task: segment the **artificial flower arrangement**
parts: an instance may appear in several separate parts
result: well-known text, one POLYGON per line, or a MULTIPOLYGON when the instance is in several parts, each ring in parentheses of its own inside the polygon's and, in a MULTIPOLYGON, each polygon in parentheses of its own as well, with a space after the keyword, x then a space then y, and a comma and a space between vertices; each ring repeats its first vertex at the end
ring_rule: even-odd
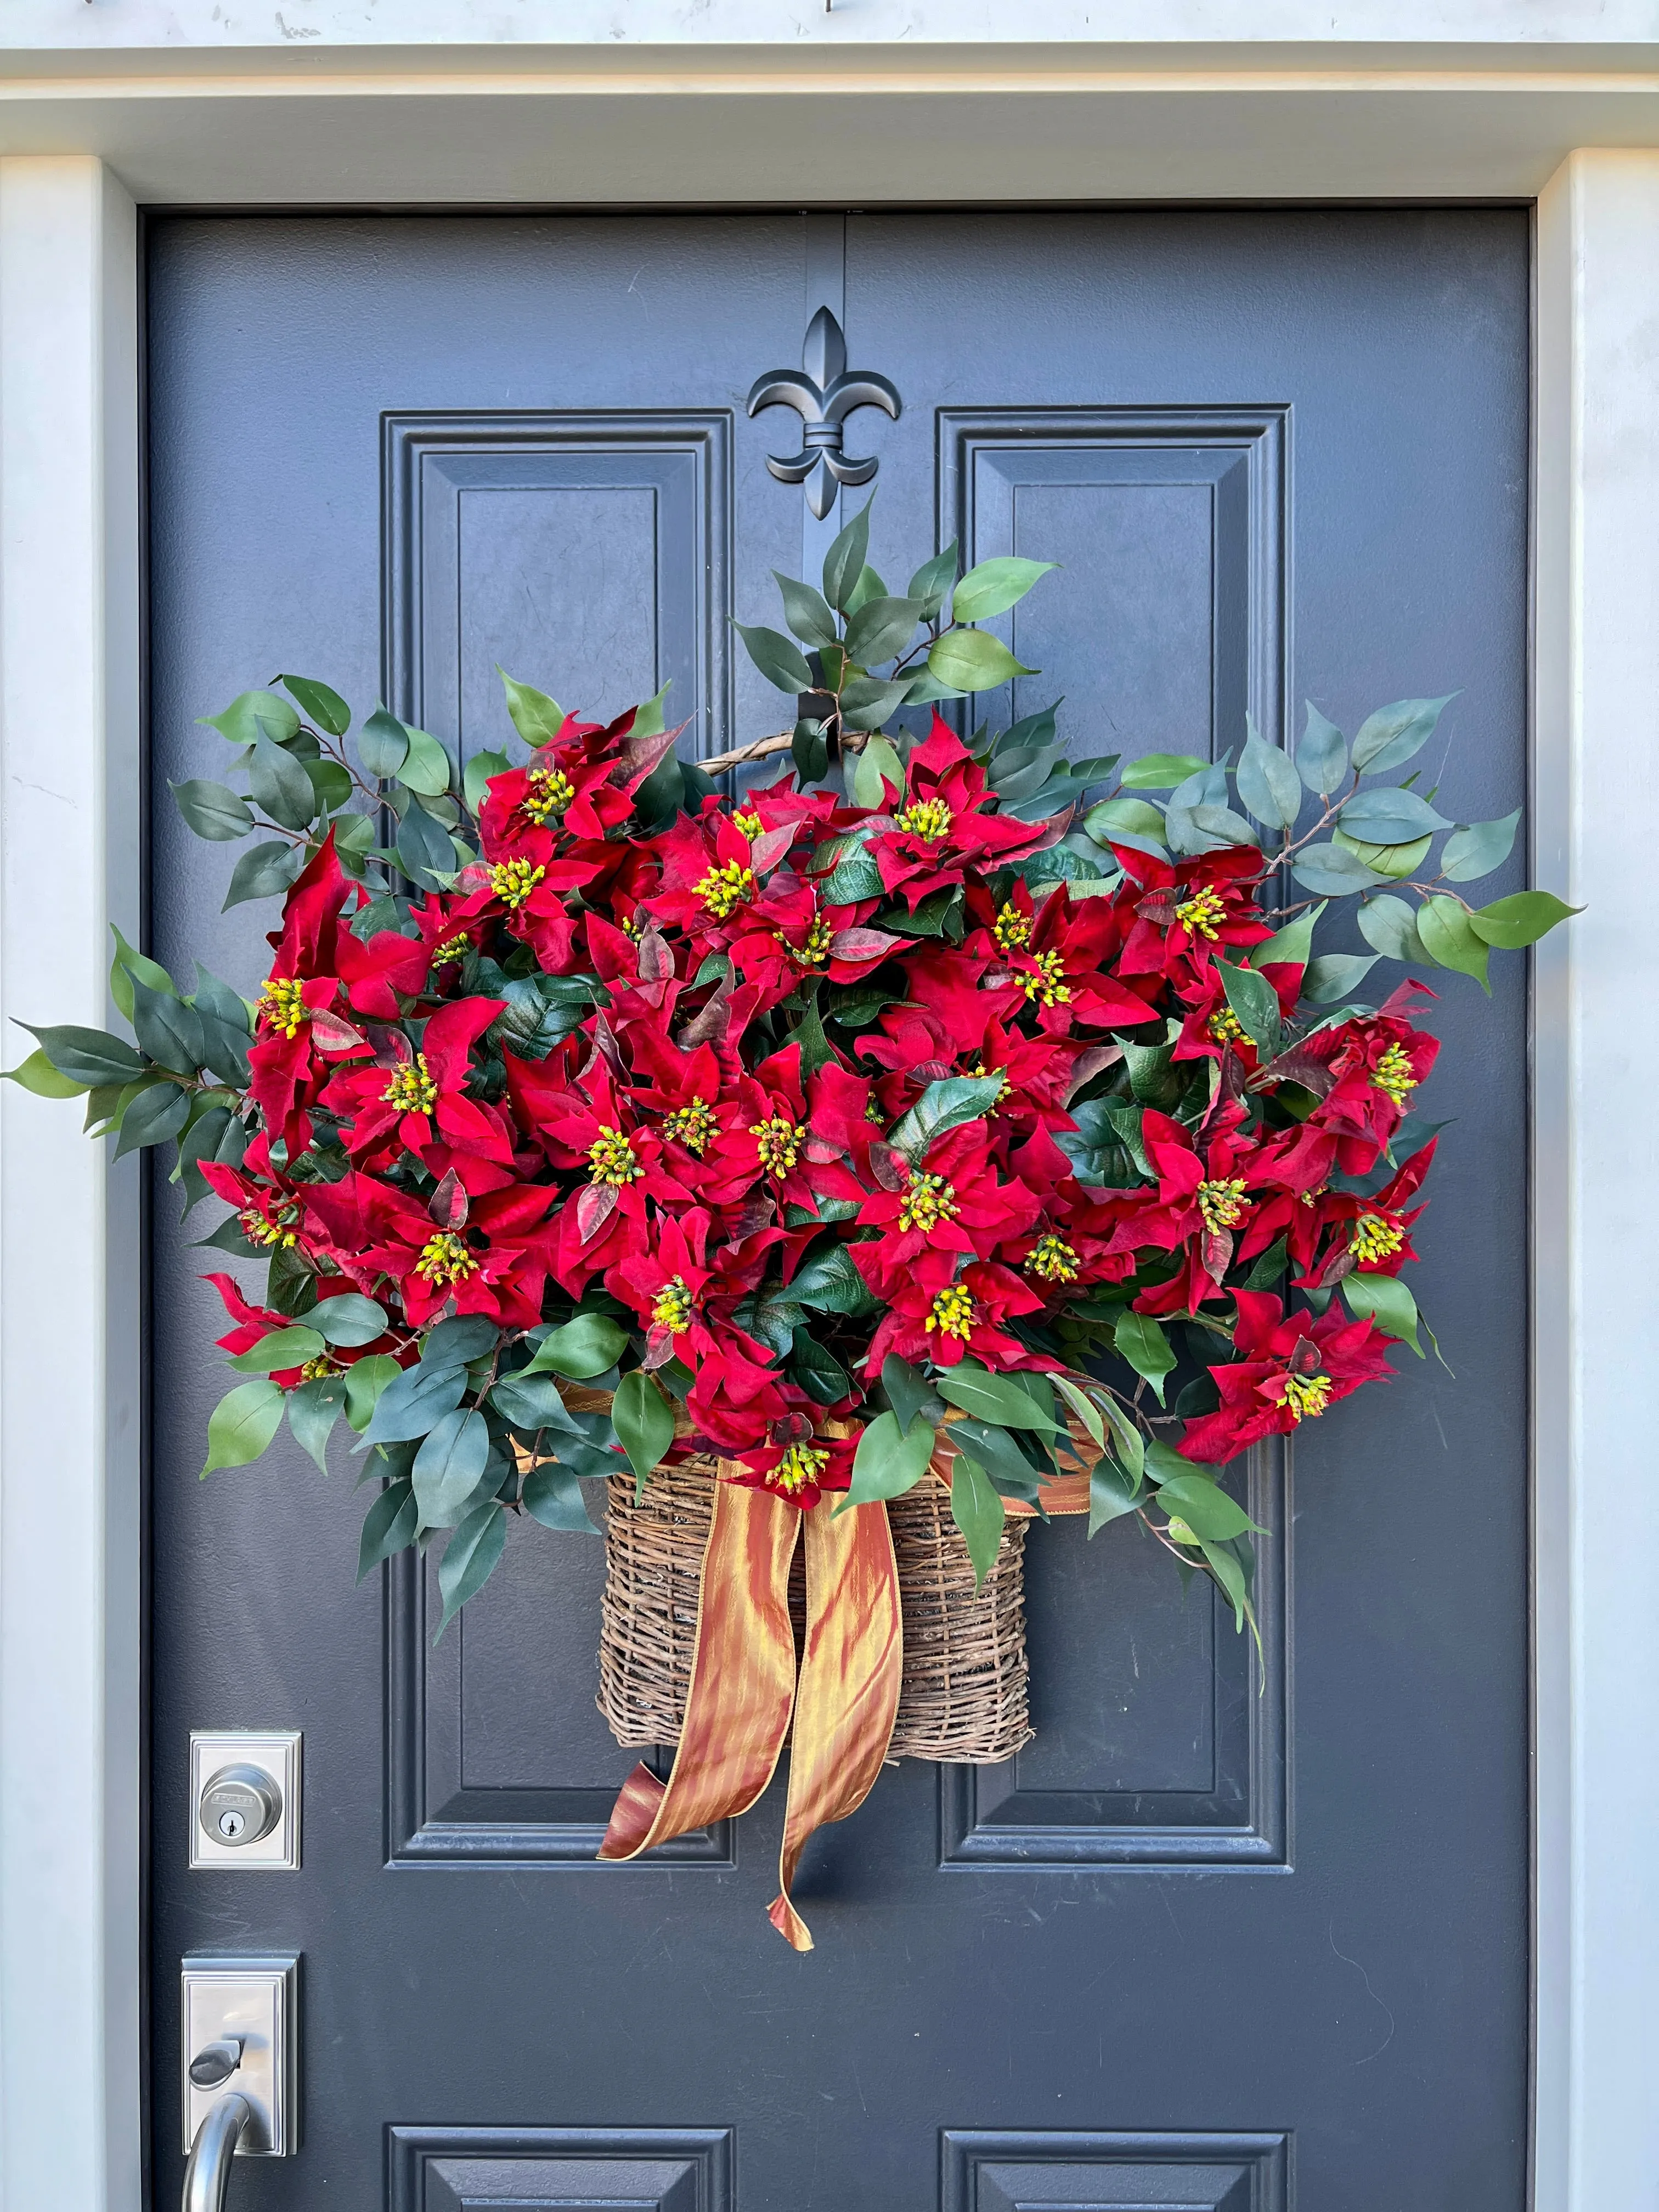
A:
MULTIPOLYGON (((268 1271, 259 1300, 218 1272, 235 1383, 210 1418, 205 1474, 255 1461, 284 1425, 323 1469, 341 1417, 380 1481, 362 1526, 360 1575, 404 1547, 441 1544, 442 1626, 488 1579, 515 1523, 590 1531, 584 1481, 704 1454, 720 1463, 702 1605, 763 1559, 776 1597, 803 1520, 815 1621, 856 1601, 871 1657, 866 1753, 823 1750, 829 1797, 791 1813, 793 1840, 859 1802, 884 1752, 902 1622, 870 1601, 891 1582, 885 1501, 939 1480, 977 1577, 994 1565, 1006 1515, 1086 1509, 1090 1533, 1124 1515, 1250 1619, 1251 1523, 1218 1475, 1230 1460, 1389 1374, 1391 1344, 1422 1347, 1406 1265, 1437 1139, 1413 1109, 1437 1054, 1416 980, 1379 994, 1370 971, 1386 961, 1485 977, 1489 949, 1528 945, 1571 910, 1540 890, 1471 908, 1460 889, 1508 857, 1519 817, 1457 825, 1397 774, 1428 743, 1447 701, 1407 700, 1369 716, 1351 742, 1311 707, 1294 759, 1249 730, 1235 759, 1065 757, 1051 710, 963 738, 937 712, 1030 672, 982 628, 1037 583, 1043 564, 995 558, 960 576, 952 546, 893 595, 867 562, 868 509, 836 538, 819 591, 780 578, 788 630, 742 630, 762 672, 809 708, 793 730, 702 767, 678 759, 659 697, 599 727, 507 678, 506 707, 528 757, 484 753, 459 769, 438 739, 377 708, 347 745, 351 712, 326 684, 289 675, 209 718, 246 781, 173 787, 191 830, 227 842, 265 831, 236 863, 226 902, 283 896, 270 970, 252 1003, 202 969, 191 992, 118 937, 111 987, 137 1045, 100 1030, 48 1026, 14 1079, 46 1095, 88 1094, 88 1126, 127 1151, 173 1140, 186 1209, 210 1193, 232 1210, 206 1242, 268 1271), (1370 952, 1313 954, 1320 915, 1348 897, 1370 952), (921 708, 932 729, 883 734, 900 712, 921 708), (737 766, 751 780, 729 796, 710 774, 737 766)), ((694 1785, 741 1717, 720 1706, 707 1618, 702 1700, 669 1790, 641 1767, 612 1824, 620 1856, 721 1809, 694 1785)), ((765 1784, 794 1705, 798 1767, 809 1719, 812 1641, 774 1686, 758 1765, 720 1804, 737 1810, 765 1784)), ((776 1605, 735 1621, 747 1650, 788 1640, 776 1605)), ((777 1923, 803 1948, 787 1850, 777 1923)), ((830 1701, 842 1720, 853 1692, 844 1650, 830 1701)))

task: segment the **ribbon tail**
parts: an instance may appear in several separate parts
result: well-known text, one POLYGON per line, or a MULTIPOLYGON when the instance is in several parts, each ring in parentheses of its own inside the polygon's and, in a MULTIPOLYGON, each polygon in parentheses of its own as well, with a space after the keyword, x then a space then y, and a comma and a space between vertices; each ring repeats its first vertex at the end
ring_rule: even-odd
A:
POLYGON ((795 1700, 786 1824, 780 1864, 781 1889, 768 1914, 772 1923, 798 1952, 812 1948, 811 1936, 788 1893, 805 1843, 817 1827, 845 1819, 861 1804, 881 1770, 896 1721, 902 1668, 902 1626, 896 1565, 886 1508, 879 1502, 844 1510, 832 1517, 827 1501, 805 1516, 808 1627, 795 1700))
POLYGON ((775 1769, 789 1723, 795 1688, 795 1652, 787 1602, 788 1574, 803 1516, 797 1507, 769 1492, 718 1480, 703 1562, 692 1667, 681 1739, 666 1784, 641 1762, 622 1788, 598 1856, 602 1860, 623 1860, 750 1808, 765 1790, 775 1769))

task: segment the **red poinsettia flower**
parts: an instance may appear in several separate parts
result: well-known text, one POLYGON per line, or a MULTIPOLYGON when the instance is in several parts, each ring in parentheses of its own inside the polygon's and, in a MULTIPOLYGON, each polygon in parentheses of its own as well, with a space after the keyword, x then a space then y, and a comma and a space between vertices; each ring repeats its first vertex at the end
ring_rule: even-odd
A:
POLYGON ((1248 1260, 1283 1235, 1293 1277, 1301 1288, 1328 1288, 1354 1270, 1394 1275, 1416 1257, 1409 1231, 1423 1209, 1409 1206, 1431 1164, 1438 1139, 1430 1140, 1370 1197, 1324 1186, 1309 1192, 1285 1188, 1264 1197, 1254 1210, 1249 1230, 1241 1243, 1240 1260, 1248 1260))
POLYGON ((845 1492, 850 1486, 856 1441, 812 1435, 791 1443, 750 1447, 743 1453, 742 1471, 726 1477, 741 1486, 768 1490, 805 1511, 817 1506, 824 1494, 845 1492))
POLYGON ((386 1031, 385 1049, 368 1067, 355 1063, 336 1076, 323 1094, 323 1103, 342 1119, 342 1142, 352 1159, 373 1170, 385 1167, 403 1150, 412 1153, 439 1178, 453 1168, 465 1188, 477 1195, 514 1180, 513 1133, 503 1113, 466 1096, 473 1044, 507 1003, 478 996, 446 1004, 426 1022, 416 1049, 400 1029, 386 1031))
MULTIPOLYGON (((311 1326, 311 1313, 296 1317, 249 1303, 231 1275, 215 1272, 200 1278, 214 1285, 235 1327, 216 1340, 218 1346, 233 1358, 252 1349, 270 1334, 298 1326, 311 1326)), ((371 1354, 390 1352, 398 1357, 400 1348, 392 1336, 387 1333, 358 1347, 332 1348, 318 1358, 289 1369, 272 1370, 270 1379, 287 1390, 313 1376, 341 1371, 371 1354)), ((322 1277, 317 1283, 317 1304, 353 1291, 356 1286, 343 1278, 322 1277)))
POLYGON ((303 1196, 309 1243, 327 1255, 351 1283, 372 1295, 388 1282, 395 1290, 410 1327, 419 1329, 453 1304, 457 1313, 482 1315, 507 1328, 526 1328, 540 1321, 543 1290, 554 1249, 547 1217, 558 1193, 549 1186, 520 1185, 469 1200, 464 1189, 450 1194, 441 1224, 412 1195, 360 1170, 336 1183, 307 1186, 303 1196))
MULTIPOLYGON (((1023 998, 1044 1031, 1066 1035, 1078 1022, 1093 1027, 1133 1027, 1158 1018, 1147 998, 1117 983, 1105 971, 1121 942, 1121 918, 1108 897, 1087 897, 1077 902, 1063 883, 1035 907, 1025 883, 1019 881, 980 934, 980 948, 994 963, 983 978, 983 987, 1001 991, 1005 1020, 1023 998)), ((982 913, 990 914, 991 900, 981 891, 974 902, 982 913)))
POLYGON ((745 915, 747 927, 729 945, 733 969, 745 981, 761 986, 763 1012, 815 977, 840 985, 860 980, 881 963, 907 951, 911 941, 860 924, 860 916, 876 902, 821 907, 815 889, 790 869, 780 870, 745 915))
POLYGON ((1321 1317, 1304 1312, 1287 1314, 1277 1297, 1239 1291, 1235 1362, 1209 1369, 1222 1400, 1218 1411, 1188 1421, 1179 1447, 1185 1456, 1200 1462, 1224 1462, 1268 1435, 1290 1433, 1305 1419, 1316 1418, 1366 1382, 1392 1376, 1384 1350, 1387 1341, 1369 1319, 1349 1322, 1335 1302, 1321 1317))
POLYGON ((992 870, 1041 849, 1054 834, 1052 823, 1030 824, 994 811, 995 799, 982 769, 936 712, 929 738, 913 752, 907 765, 905 789, 889 814, 872 816, 877 831, 867 842, 888 893, 902 890, 912 911, 931 891, 962 883, 969 868, 992 870))
MULTIPOLYGON (((915 1363, 928 1358, 941 1365, 953 1365, 968 1357, 992 1369, 1042 1368, 1058 1364, 1030 1353, 1021 1341, 997 1326, 1010 1316, 1036 1311, 1042 1302, 1033 1289, 1009 1269, 995 1263, 971 1262, 958 1273, 957 1255, 930 1250, 919 1255, 909 1272, 890 1290, 890 1310, 878 1326, 864 1364, 866 1373, 877 1376, 890 1351, 915 1363)), ((856 1262, 869 1248, 852 1247, 856 1262)))
POLYGON ((518 1119, 558 1169, 583 1172, 586 1182, 559 1211, 555 1274, 570 1297, 579 1297, 589 1281, 644 1237, 647 1195, 672 1205, 679 1187, 662 1171, 660 1133, 640 1118, 616 1067, 597 1049, 580 1073, 572 1074, 572 1049, 589 1040, 574 1038, 540 1063, 506 1057, 510 1094, 518 1119))
POLYGON ((1000 1178, 992 1158, 990 1133, 982 1120, 951 1130, 932 1144, 915 1167, 908 1168, 890 1152, 892 1188, 878 1188, 866 1198, 858 1218, 860 1226, 880 1230, 878 1239, 853 1246, 854 1259, 871 1289, 886 1298, 923 1252, 988 1255, 1001 1242, 1020 1238, 1036 1220, 1040 1200, 1023 1182, 1000 1178))
POLYGON ((1317 1102, 1291 1142, 1284 1148, 1281 1172, 1306 1189, 1325 1181, 1334 1166, 1349 1176, 1369 1173, 1409 1110, 1411 1096, 1429 1076, 1439 1050, 1438 1040, 1412 1025, 1416 1000, 1435 996, 1425 986, 1409 981, 1400 987, 1376 1016, 1355 1018, 1319 1030, 1291 1046, 1256 1077, 1251 1088, 1266 1089, 1281 1081, 1312 1093, 1317 1102))
POLYGON ((1273 933, 1256 912, 1256 888, 1265 865, 1261 853, 1253 847, 1233 847, 1170 863, 1127 848, 1114 848, 1127 879, 1113 898, 1127 932, 1116 963, 1121 976, 1162 976, 1190 986, 1207 969, 1219 948, 1237 961, 1241 950, 1266 940, 1273 933))
POLYGON ((1158 1182, 1117 1231, 1117 1249, 1147 1248, 1182 1251, 1182 1267, 1170 1280, 1142 1293, 1135 1301, 1138 1310, 1156 1315, 1195 1310, 1200 1302, 1218 1295, 1221 1279, 1233 1258, 1237 1232, 1254 1210, 1255 1194, 1265 1180, 1262 1146, 1239 1127, 1244 1109, 1236 1105, 1211 1116, 1208 1132, 1196 1133, 1163 1114, 1147 1109, 1142 1119, 1142 1142, 1158 1182))

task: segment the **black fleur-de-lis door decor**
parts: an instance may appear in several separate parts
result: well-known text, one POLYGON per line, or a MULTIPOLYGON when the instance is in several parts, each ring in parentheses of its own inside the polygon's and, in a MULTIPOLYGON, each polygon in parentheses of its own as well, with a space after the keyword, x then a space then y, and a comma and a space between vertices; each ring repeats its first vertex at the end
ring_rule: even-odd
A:
POLYGON ((850 459, 843 451, 844 422, 857 407, 878 406, 896 421, 902 411, 899 392, 889 380, 871 371, 848 372, 846 343, 838 319, 827 306, 819 308, 809 325, 803 347, 803 369, 770 371, 756 380, 746 405, 751 417, 765 406, 784 404, 795 408, 804 421, 802 450, 790 457, 768 456, 767 469, 780 483, 804 484, 810 511, 821 520, 829 514, 841 485, 860 486, 872 481, 880 465, 876 458, 850 459))

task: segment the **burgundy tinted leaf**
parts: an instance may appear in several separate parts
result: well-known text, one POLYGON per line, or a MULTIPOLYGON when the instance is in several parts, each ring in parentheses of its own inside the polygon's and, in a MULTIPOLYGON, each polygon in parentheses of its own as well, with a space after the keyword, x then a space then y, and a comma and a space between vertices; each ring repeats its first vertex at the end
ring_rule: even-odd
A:
POLYGON ((1082 1052, 1073 1064, 1064 1102, 1068 1105, 1085 1085, 1105 1068, 1121 1060, 1122 1057, 1121 1046, 1114 1044, 1091 1046, 1082 1052))
POLYGON ((323 1051, 337 1052, 362 1048, 368 1042, 362 1032, 339 1017, 326 1010, 320 1009, 312 1012, 309 1025, 313 1041, 323 1051))
POLYGON ((717 1042, 725 1037, 731 1021, 732 977, 722 977, 702 1010, 678 1033, 675 1042, 682 1050, 690 1050, 704 1042, 717 1042))
POLYGON ((788 852, 798 834, 797 825, 785 824, 763 834, 755 841, 751 848, 751 868, 757 877, 765 874, 775 866, 788 852))
POLYGON ((832 958, 851 961, 873 961, 901 950, 904 940, 896 939, 885 933, 864 927, 852 927, 836 932, 831 939, 830 949, 832 958))
POLYGON ((615 1209, 619 1200, 619 1189, 612 1184, 589 1184, 578 1194, 575 1203, 576 1217, 580 1241, 585 1243, 592 1239, 615 1209))
POLYGON ((642 980, 658 981, 674 975, 674 957, 665 939, 655 928, 649 928, 640 938, 638 945, 638 972, 642 980))
POLYGON ((889 1192, 897 1192, 903 1188, 908 1178, 907 1164, 892 1147, 877 1140, 869 1147, 872 1170, 879 1184, 889 1192))
POLYGON ((443 1229, 458 1230, 465 1224, 469 1211, 469 1196, 453 1166, 440 1181, 428 1202, 428 1212, 434 1224, 443 1229))

